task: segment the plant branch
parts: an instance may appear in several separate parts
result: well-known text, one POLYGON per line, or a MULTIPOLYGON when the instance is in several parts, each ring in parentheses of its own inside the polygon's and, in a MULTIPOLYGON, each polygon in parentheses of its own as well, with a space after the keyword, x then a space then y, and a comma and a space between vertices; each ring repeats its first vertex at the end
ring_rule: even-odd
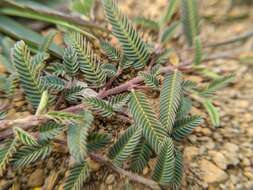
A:
POLYGON ((146 178, 139 175, 123 169, 114 165, 109 159, 103 156, 101 156, 97 154, 92 153, 90 154, 89 154, 91 158, 97 162, 101 163, 105 165, 116 172, 127 177, 132 181, 137 182, 146 186, 152 189, 153 190, 161 190, 159 184, 152 180, 146 178))
POLYGON ((101 94, 105 93, 106 90, 111 87, 114 81, 122 74, 123 70, 121 67, 119 67, 116 74, 108 81, 106 83, 103 88, 99 93, 101 94))
MULTIPOLYGON (((253 30, 248 30, 250 31, 247 31, 239 35, 234 35, 236 36, 231 37, 227 40, 222 41, 214 43, 205 44, 201 47, 204 49, 213 48, 222 46, 238 42, 247 40, 249 38, 253 37, 253 30)), ((175 52, 181 53, 179 52, 183 52, 194 51, 194 47, 187 47, 189 48, 181 49, 180 49, 175 52)))
POLYGON ((216 43, 212 43, 204 46, 205 47, 213 47, 211 48, 216 47, 226 45, 233 43, 240 42, 238 41, 243 41, 249 38, 253 37, 253 30, 248 30, 250 31, 247 31, 244 33, 240 35, 236 35, 236 36, 230 38, 230 39, 216 43))
MULTIPOLYGON (((16 126, 17 125, 26 130, 45 122, 49 119, 44 116, 29 116, 27 117, 22 119, 10 120, 6 120, 0 121, 0 141, 12 135, 12 126, 16 126)), ((137 85, 143 82, 143 81, 142 77, 138 76, 120 85, 110 89, 103 91, 102 91, 96 96, 99 98, 105 98, 109 96, 121 93, 127 91, 132 87, 137 85)), ((190 64, 193 62, 190 60, 191 61, 186 61, 176 67, 172 65, 170 65, 160 68, 160 74, 165 74, 177 68, 177 69, 182 70, 186 70, 191 69, 190 64)), ((77 113, 79 113, 85 109, 85 105, 84 104, 80 104, 65 109, 60 111, 66 112, 77 113)), ((202 61, 204 62, 216 59, 225 58, 235 59, 236 57, 234 56, 224 55, 224 53, 222 54, 218 54, 211 57, 207 57, 202 61)))
MULTIPOLYGON (((152 180, 146 178, 139 175, 123 169, 113 164, 110 159, 105 156, 100 155, 95 153, 89 153, 89 157, 93 160, 106 166, 119 174, 127 177, 132 181, 137 182, 146 186, 152 189, 153 190, 161 190, 159 184, 152 180)), ((66 144, 66 140, 54 139, 54 142, 61 145, 65 146, 66 144)))

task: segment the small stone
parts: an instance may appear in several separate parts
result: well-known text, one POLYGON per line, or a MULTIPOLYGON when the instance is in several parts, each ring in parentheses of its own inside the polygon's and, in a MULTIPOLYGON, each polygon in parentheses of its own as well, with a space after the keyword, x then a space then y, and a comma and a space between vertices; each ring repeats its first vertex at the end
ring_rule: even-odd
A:
POLYGON ((17 101, 19 102, 15 102, 15 106, 18 107, 23 107, 21 106, 25 105, 26 102, 24 101, 17 101))
POLYGON ((222 141, 222 137, 221 134, 220 134, 216 132, 213 134, 213 137, 216 141, 221 142, 222 141))
POLYGON ((251 165, 251 163, 249 159, 247 158, 243 158, 242 163, 242 165, 246 167, 251 165))
POLYGON ((253 180, 250 181, 245 183, 246 190, 247 189, 251 189, 252 190, 253 188, 253 180))
POLYGON ((236 176, 232 174, 231 176, 230 174, 230 180, 232 183, 233 184, 237 184, 240 179, 239 180, 238 176, 236 176))
POLYGON ((194 158, 195 157, 198 155, 198 148, 193 146, 189 146, 185 148, 184 151, 184 158, 188 163, 192 161, 194 158))
POLYGON ((43 169, 36 169, 30 176, 28 182, 28 186, 31 187, 35 187, 42 186, 44 182, 44 173, 43 169))
POLYGON ((253 121, 253 118, 251 113, 245 113, 244 116, 245 117, 243 117, 245 122, 249 122, 253 121))
POLYGON ((202 132, 203 135, 208 136, 212 134, 212 131, 208 128, 202 128, 201 132, 202 132))
POLYGON ((228 161, 228 165, 232 165, 236 166, 239 162, 239 153, 238 155, 239 147, 236 145, 231 143, 227 143, 223 146, 223 150, 221 151, 225 157, 226 157, 228 161))
POLYGON ((227 167, 228 162, 226 158, 222 153, 215 151, 209 151, 209 153, 211 157, 211 158, 216 165, 220 168, 222 169, 226 169, 227 167))
POLYGON ((203 159, 204 160, 201 160, 199 164, 200 164, 200 170, 203 172, 200 177, 202 178, 204 182, 209 184, 212 183, 217 183, 225 181, 228 177, 228 175, 222 170, 214 164, 211 162, 207 160, 203 159))
POLYGON ((253 173, 248 171, 245 171, 244 173, 244 177, 245 175, 248 179, 253 180, 253 173))
POLYGON ((197 136, 195 135, 189 135, 188 138, 192 143, 196 143, 197 139, 197 136))
POLYGON ((105 183, 108 185, 112 184, 115 180, 115 176, 112 174, 110 174, 106 179, 105 183))
POLYGON ((248 108, 250 103, 250 102, 246 100, 239 100, 235 101, 235 107, 244 108, 248 108))
POLYGON ((199 151, 200 156, 201 155, 205 154, 206 150, 207 152, 207 147, 205 145, 201 145, 203 146, 200 146, 199 151))
POLYGON ((88 159, 88 163, 91 170, 95 172, 96 172, 100 169, 101 165, 97 162, 96 162, 93 160, 92 159, 88 159))
POLYGON ((253 127, 248 127, 246 131, 248 132, 246 134, 248 135, 246 136, 253 137, 253 127))
POLYGON ((227 143, 224 145, 224 149, 225 149, 230 152, 238 152, 239 148, 238 145, 231 143, 227 143))
POLYGON ((215 148, 215 143, 212 141, 210 141, 207 143, 206 144, 207 149, 211 150, 215 148))
POLYGON ((146 166, 143 170, 143 175, 147 175, 149 171, 149 168, 147 167, 146 166))
MULTIPOLYGON (((68 148, 64 146, 64 148, 62 145, 58 144, 54 144, 53 150, 56 152, 66 154, 68 153, 68 148)), ((63 137, 62 139, 60 134, 59 136, 58 136, 60 140, 63 139, 63 137)))

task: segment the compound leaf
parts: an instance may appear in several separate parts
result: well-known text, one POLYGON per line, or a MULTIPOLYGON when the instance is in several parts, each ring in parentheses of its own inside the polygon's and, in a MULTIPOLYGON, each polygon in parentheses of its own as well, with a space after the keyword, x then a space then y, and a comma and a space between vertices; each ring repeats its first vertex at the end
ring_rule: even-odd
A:
POLYGON ((180 104, 182 88, 181 89, 182 78, 182 74, 178 71, 172 71, 174 72, 170 73, 166 76, 162 87, 160 99, 160 120, 164 128, 169 132, 171 132, 173 126, 176 118, 176 114, 178 110, 178 108, 180 104))
POLYGON ((115 164, 119 165, 123 164, 121 163, 126 160, 132 153, 139 142, 142 135, 142 129, 137 127, 138 126, 132 125, 134 126, 129 127, 125 132, 118 140, 109 151, 109 157, 113 160, 115 164))
POLYGON ((104 8, 107 18, 108 22, 112 25, 113 31, 113 33, 121 43, 124 54, 129 60, 134 62, 134 65, 133 65, 136 69, 140 69, 144 67, 147 62, 149 57, 149 53, 148 49, 146 45, 142 40, 137 32, 133 27, 126 16, 119 10, 114 0, 102 0, 104 8))
POLYGON ((137 125, 143 129, 143 135, 146 140, 148 143, 156 153, 158 153, 160 149, 160 144, 162 140, 167 134, 166 130, 162 127, 160 121, 156 118, 156 114, 155 114, 147 100, 147 99, 143 93, 139 92, 132 91, 130 100, 129 105, 129 110, 135 121, 137 125))

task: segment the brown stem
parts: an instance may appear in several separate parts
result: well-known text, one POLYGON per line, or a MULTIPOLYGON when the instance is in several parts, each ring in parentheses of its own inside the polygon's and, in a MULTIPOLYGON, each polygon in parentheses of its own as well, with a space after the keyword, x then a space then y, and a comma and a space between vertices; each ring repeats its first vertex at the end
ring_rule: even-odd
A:
POLYGON ((12 127, 15 126, 21 127, 22 129, 27 130, 35 126, 37 126, 41 124, 46 122, 47 120, 48 119, 44 116, 40 116, 33 115, 26 117, 22 119, 10 120, 6 120, 0 121, 0 141, 1 141, 13 135, 12 127))
MULTIPOLYGON (((25 129, 28 129, 38 125, 47 121, 47 118, 44 116, 29 116, 27 117, 22 119, 10 120, 6 120, 0 121, 0 140, 2 140, 12 135, 12 128, 10 127, 17 125, 25 129)), ((105 92, 101 93, 100 93, 96 96, 100 98, 105 98, 112 95, 118 94, 124 92, 128 90, 132 87, 142 82, 144 82, 143 81, 142 77, 138 76, 118 86, 111 89, 106 90, 105 92)), ((61 111, 75 113, 79 113, 84 110, 85 106, 86 105, 80 104, 65 109, 61 111)), ((186 61, 177 67, 177 69, 182 70, 187 70, 191 68, 190 65, 193 61, 186 61)), ((160 68, 160 74, 165 74, 175 69, 175 66, 170 65, 165 67, 160 68)), ((203 62, 211 60, 215 59, 224 58, 224 54, 220 55, 213 55, 212 57, 208 57, 203 60, 203 62)), ((226 58, 235 59, 235 56, 231 57, 227 56, 226 58)))
MULTIPOLYGON (((89 153, 89 157, 93 160, 106 166, 116 172, 127 177, 132 181, 137 182, 146 186, 154 190, 161 190, 159 184, 152 180, 146 178, 139 175, 123 169, 113 164, 110 159, 104 156, 94 153, 89 153)), ((65 146, 67 142, 65 141, 67 140, 54 139, 54 142, 61 145, 61 146, 65 146)))
POLYGON ((111 87, 113 82, 122 74, 123 70, 121 67, 119 67, 116 74, 106 83, 105 88, 106 90, 111 87))
POLYGON ((132 181, 140 183, 154 190, 161 190, 159 184, 154 181, 141 176, 137 174, 133 173, 129 171, 127 171, 114 165, 109 159, 103 156, 101 156, 97 154, 92 153, 88 155, 90 155, 91 159, 95 160, 97 162, 101 163, 105 165, 116 172, 127 177, 132 181))
POLYGON ((116 74, 105 84, 103 89, 99 92, 100 95, 98 96, 103 96, 103 95, 106 91, 107 89, 111 87, 114 81, 122 74, 123 70, 121 67, 119 67, 116 74))
MULTIPOLYGON (((253 30, 249 30, 244 33, 231 37, 227 40, 222 41, 215 43, 204 44, 202 47, 202 49, 205 49, 218 47, 234 43, 244 41, 252 37, 253 37, 253 30)), ((176 52, 181 53, 183 52, 194 51, 194 47, 186 47, 188 48, 176 50, 176 52)))
POLYGON ((106 92, 100 93, 98 95, 99 98, 104 98, 112 95, 121 93, 128 90, 132 85, 137 84, 143 81, 142 79, 143 78, 138 76, 116 87, 105 91, 106 92))
POLYGON ((212 48, 220 46, 226 45, 237 42, 246 40, 247 39, 253 37, 253 30, 248 30, 250 31, 246 31, 245 33, 238 35, 236 35, 227 40, 216 43, 212 43, 212 44, 205 45, 205 47, 210 47, 212 48))

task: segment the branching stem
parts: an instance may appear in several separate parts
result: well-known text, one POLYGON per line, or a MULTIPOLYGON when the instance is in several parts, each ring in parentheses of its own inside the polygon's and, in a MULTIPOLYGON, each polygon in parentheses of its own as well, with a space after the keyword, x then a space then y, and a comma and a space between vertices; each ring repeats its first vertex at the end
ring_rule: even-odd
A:
MULTIPOLYGON (((27 130, 35 126, 37 126, 47 121, 49 119, 44 116, 36 116, 32 115, 22 119, 10 120, 6 120, 0 121, 0 141, 5 139, 9 137, 13 134, 12 130, 12 126, 18 126, 26 130, 27 130)), ((138 76, 120 85, 110 89, 102 91, 98 93, 97 97, 102 98, 102 99, 107 97, 110 96, 122 93, 129 90, 132 87, 138 85, 143 82, 143 81, 142 77, 138 76)), ((191 69, 191 65, 192 61, 190 60, 191 61, 186 61, 180 64, 177 68, 174 66, 170 65, 160 68, 160 74, 162 75, 167 73, 175 69, 183 70, 187 70, 191 69)), ((79 105, 72 106, 61 111, 65 112, 78 113, 79 113, 85 109, 85 105, 83 104, 77 104, 79 105)), ((204 62, 216 59, 225 59, 223 58, 230 59, 238 59, 234 56, 228 55, 223 54, 213 55, 211 58, 210 56, 201 61, 204 62)))

